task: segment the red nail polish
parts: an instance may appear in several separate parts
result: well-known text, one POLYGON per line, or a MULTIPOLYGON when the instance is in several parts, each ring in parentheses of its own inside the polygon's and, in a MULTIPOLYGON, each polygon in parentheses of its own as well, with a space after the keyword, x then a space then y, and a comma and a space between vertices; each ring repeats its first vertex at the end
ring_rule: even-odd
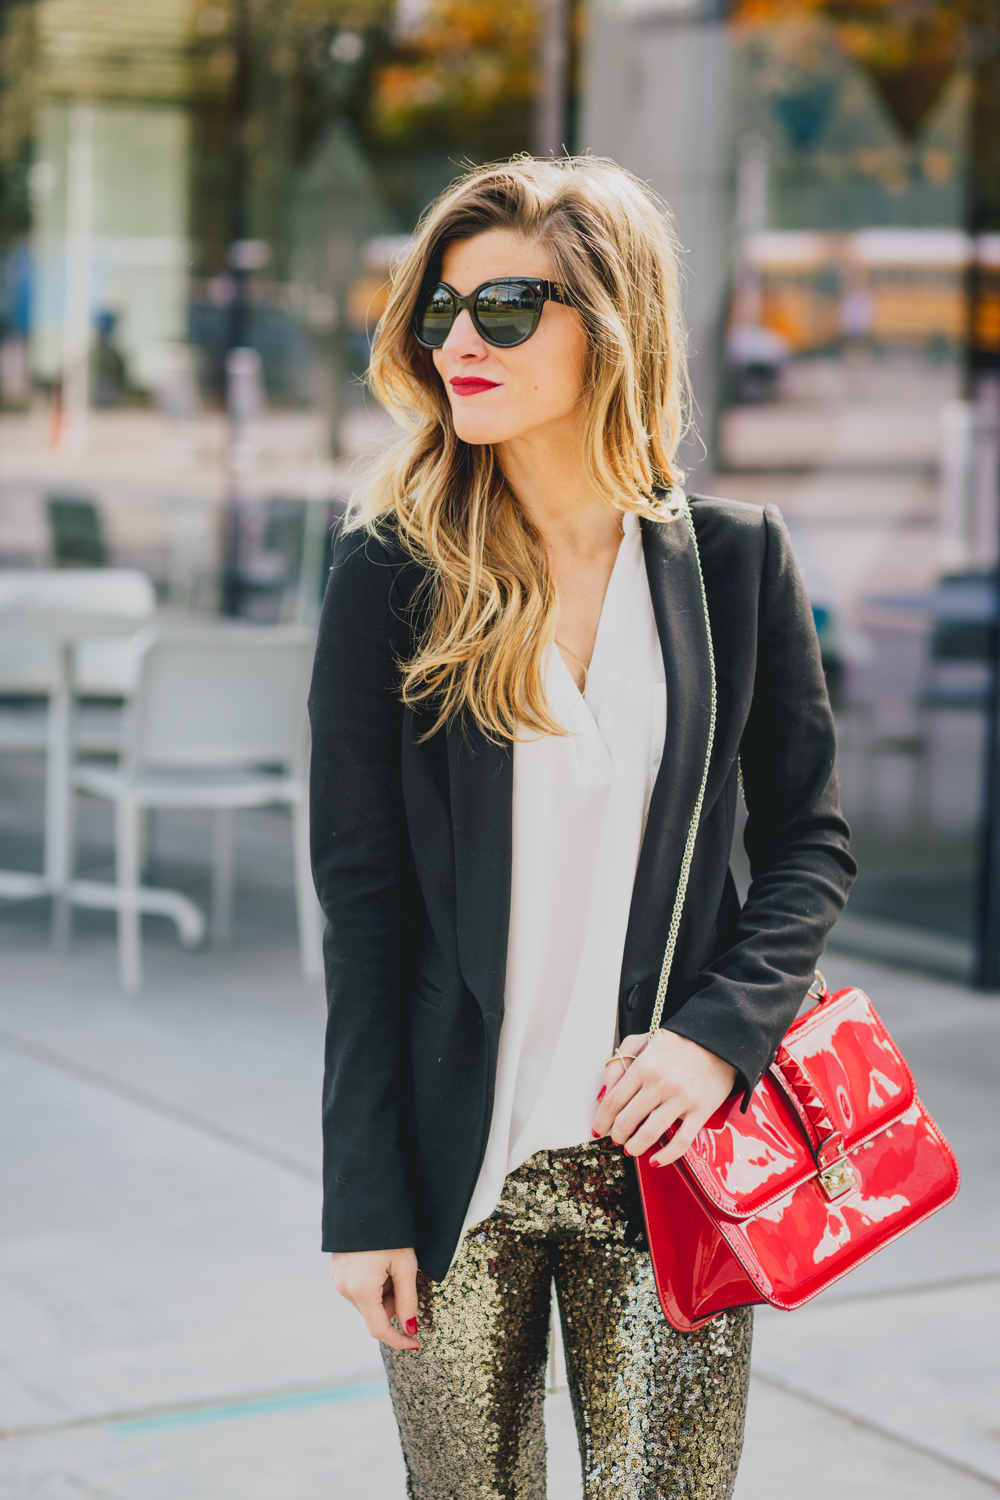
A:
POLYGON ((606 1094, 607 1090, 606 1086, 602 1086, 597 1096, 597 1101, 600 1102, 606 1094))
POLYGON ((632 1153, 628 1151, 627 1146, 623 1146, 623 1153, 627 1156, 631 1157, 632 1153))
POLYGON ((600 1134, 596 1131, 592 1130, 592 1135, 593 1139, 597 1140, 601 1139, 600 1134))
POLYGON ((405 1325, 407 1335, 412 1337, 416 1336, 418 1329, 417 1319, 415 1317, 407 1320, 405 1325))

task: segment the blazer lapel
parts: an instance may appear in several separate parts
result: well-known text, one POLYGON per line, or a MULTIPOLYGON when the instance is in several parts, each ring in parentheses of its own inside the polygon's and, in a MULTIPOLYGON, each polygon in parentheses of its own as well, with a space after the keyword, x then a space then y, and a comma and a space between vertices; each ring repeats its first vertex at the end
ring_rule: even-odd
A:
POLYGON ((450 790, 455 860, 458 951, 463 979, 485 1013, 499 1017, 503 1014, 512 860, 513 748, 492 743, 478 727, 459 723, 447 730, 450 790))
POLYGON ((659 969, 683 855, 683 851, 702 776, 710 719, 710 663, 697 561, 688 523, 683 518, 671 523, 642 522, 645 563, 664 664, 666 683, 666 732, 663 755, 653 792, 637 871, 621 973, 623 992, 659 969))

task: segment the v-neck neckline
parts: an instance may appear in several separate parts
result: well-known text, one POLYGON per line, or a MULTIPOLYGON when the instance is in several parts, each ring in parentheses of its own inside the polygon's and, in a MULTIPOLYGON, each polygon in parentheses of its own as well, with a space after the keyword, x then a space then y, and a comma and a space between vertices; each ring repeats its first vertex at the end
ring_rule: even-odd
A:
POLYGON ((551 654, 556 660, 556 670, 561 676, 567 692, 567 707, 575 719, 582 709, 595 728, 615 679, 615 668, 626 631, 629 599, 633 596, 635 579, 643 560, 639 518, 633 513, 625 511, 622 515, 623 534, 602 604, 590 665, 587 670, 586 691, 582 694, 558 647, 553 646, 551 654))

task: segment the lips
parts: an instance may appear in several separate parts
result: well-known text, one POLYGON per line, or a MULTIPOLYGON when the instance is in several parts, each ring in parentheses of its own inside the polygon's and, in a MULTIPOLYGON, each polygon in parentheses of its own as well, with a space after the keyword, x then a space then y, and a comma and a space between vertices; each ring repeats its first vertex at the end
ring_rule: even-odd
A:
POLYGON ((460 396, 470 396, 496 388, 500 383, 479 378, 467 377, 455 377, 449 383, 454 393, 460 396))

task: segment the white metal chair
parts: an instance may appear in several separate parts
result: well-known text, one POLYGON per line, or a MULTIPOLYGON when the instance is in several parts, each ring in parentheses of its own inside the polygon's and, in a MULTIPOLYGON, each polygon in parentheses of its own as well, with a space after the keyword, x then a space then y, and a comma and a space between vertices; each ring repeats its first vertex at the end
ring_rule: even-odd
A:
POLYGON ((135 993, 141 985, 141 913, 154 910, 174 917, 182 940, 191 943, 191 911, 205 929, 201 914, 183 894, 140 885, 141 827, 147 808, 204 809, 214 813, 212 923, 215 939, 228 941, 233 888, 232 819, 235 809, 285 803, 291 808, 301 968, 307 980, 321 974, 320 909, 313 889, 309 856, 306 697, 314 640, 313 632, 296 627, 218 626, 181 632, 149 632, 140 661, 136 691, 127 709, 119 767, 77 766, 72 780, 76 789, 115 804, 115 880, 107 902, 117 910, 120 978, 124 990, 135 993))
MULTIPOLYGON (((67 853, 71 837, 69 789, 66 783, 70 735, 75 748, 115 754, 120 745, 121 711, 113 706, 88 706, 71 715, 69 703, 71 690, 98 697, 126 699, 134 687, 138 658, 135 638, 86 640, 86 617, 115 617, 134 624, 137 633, 155 609, 155 593, 150 579, 139 570, 90 568, 57 570, 0 570, 0 695, 44 700, 39 704, 0 706, 0 751, 41 753, 47 755, 44 872, 42 888, 57 895, 55 933, 58 942, 68 930, 67 906, 61 890, 65 884, 67 853), (70 650, 56 633, 32 630, 32 616, 61 617, 79 637, 70 650)), ((37 877, 26 877, 25 891, 32 894, 37 877)), ((12 875, 10 894, 19 885, 12 875)))
POLYGON ((39 610, 55 613, 84 613, 135 617, 150 614, 155 604, 155 594, 149 577, 139 570, 127 568, 0 569, 0 609, 39 610))
MULTIPOLYGON (((29 620, 33 613, 114 616, 137 621, 137 627, 152 615, 156 601, 151 579, 136 569, 90 569, 69 570, 0 570, 0 621, 7 610, 29 620)), ((0 695, 48 698, 59 679, 58 643, 0 627, 0 695)), ((75 693, 98 698, 127 697, 134 688, 139 654, 135 639, 83 640, 75 646, 73 676, 75 693)), ((26 710, 0 710, 0 750, 46 750, 48 741, 48 715, 45 707, 26 710)), ((87 710, 75 718, 74 741, 81 748, 114 751, 118 746, 119 730, 115 710, 87 710)))

